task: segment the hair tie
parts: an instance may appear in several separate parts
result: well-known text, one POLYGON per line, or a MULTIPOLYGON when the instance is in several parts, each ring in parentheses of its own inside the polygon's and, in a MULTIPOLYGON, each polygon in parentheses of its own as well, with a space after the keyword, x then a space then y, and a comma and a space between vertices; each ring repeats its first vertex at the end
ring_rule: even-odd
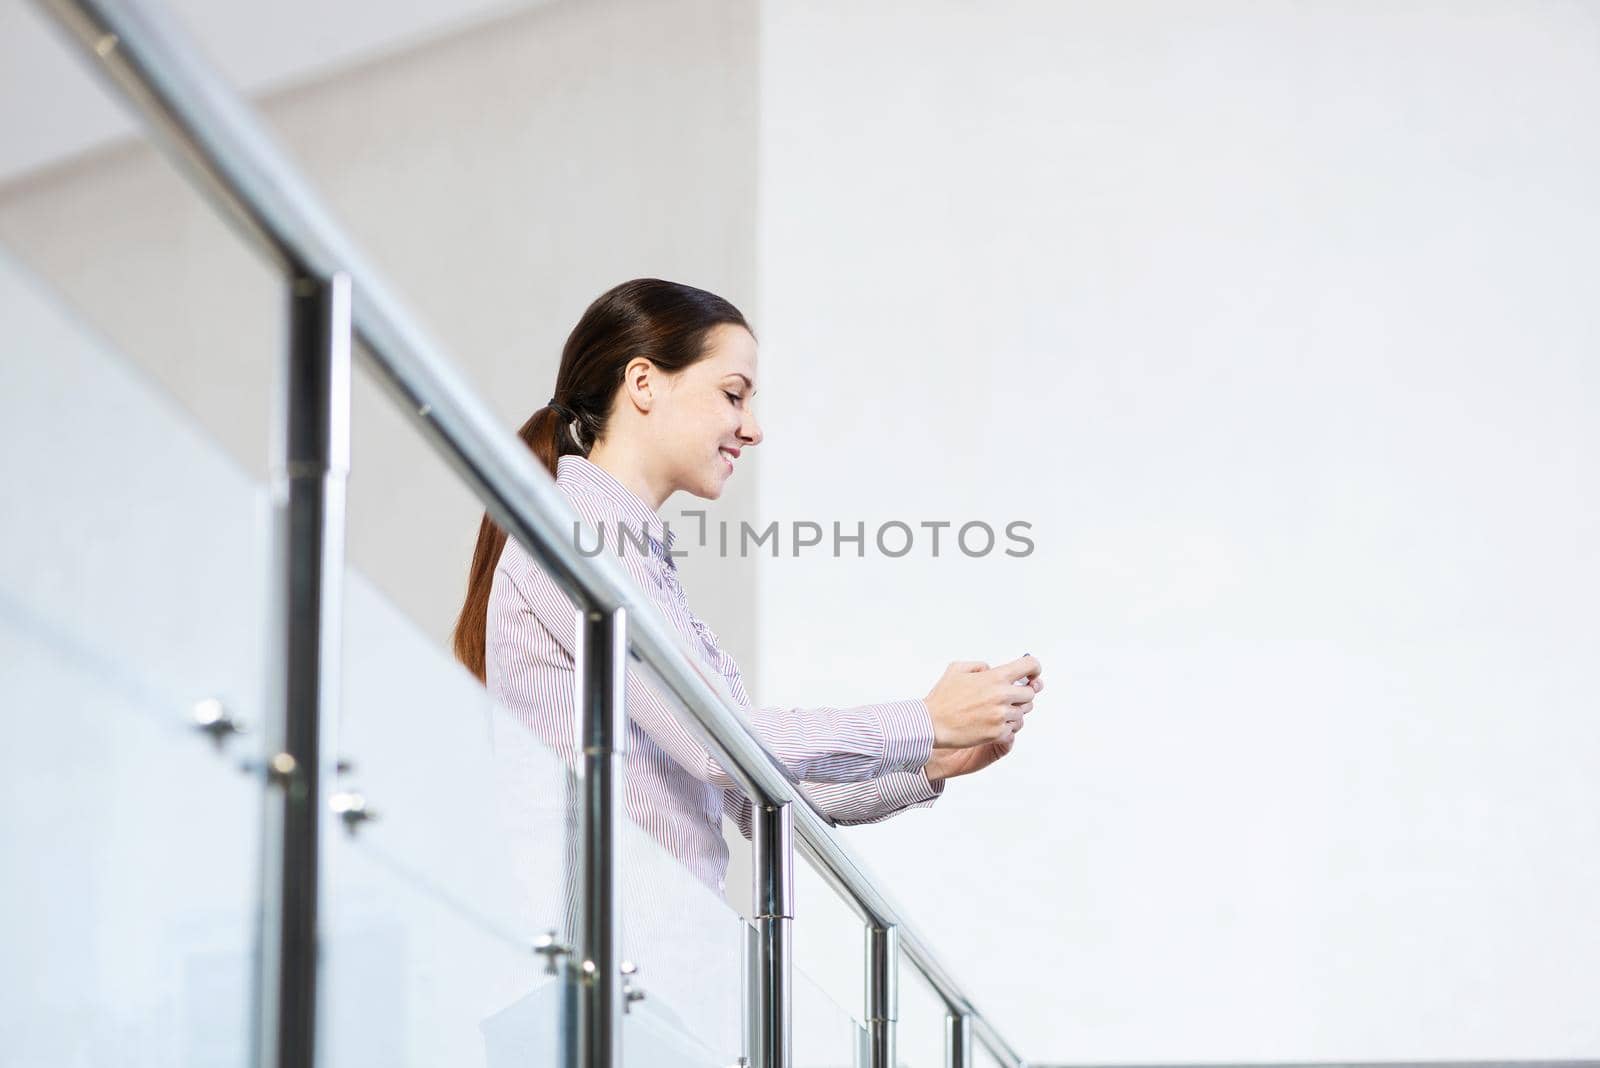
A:
POLYGON ((581 451, 587 451, 580 438, 578 432, 579 419, 576 413, 570 408, 557 402, 553 395, 545 407, 555 412, 566 421, 569 436, 577 448, 581 451))

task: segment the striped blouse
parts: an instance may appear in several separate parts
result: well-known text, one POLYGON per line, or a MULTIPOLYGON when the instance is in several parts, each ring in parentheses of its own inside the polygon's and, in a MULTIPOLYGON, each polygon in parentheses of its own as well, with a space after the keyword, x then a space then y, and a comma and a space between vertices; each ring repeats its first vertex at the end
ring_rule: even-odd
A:
MULTIPOLYGON (((559 457, 556 483, 584 525, 578 545, 592 555, 600 540, 683 641, 684 647, 722 677, 755 732, 830 819, 844 825, 877 822, 906 808, 930 806, 942 792, 943 783, 931 784, 924 772, 934 741, 930 712, 921 698, 849 707, 753 707, 737 664, 720 646, 717 636, 688 606, 672 553, 675 534, 649 506, 604 469, 581 456, 559 457), (619 523, 629 535, 626 547, 618 553, 619 523)), ((706 885, 723 893, 728 854, 720 826, 724 813, 736 822, 747 839, 751 834, 751 805, 720 764, 680 722, 676 700, 662 693, 648 675, 629 666, 625 699, 628 716, 624 795, 627 814, 706 885)), ((508 540, 493 578, 486 631, 486 683, 495 700, 574 768, 579 766, 573 721, 575 674, 573 603, 515 540, 508 540)))

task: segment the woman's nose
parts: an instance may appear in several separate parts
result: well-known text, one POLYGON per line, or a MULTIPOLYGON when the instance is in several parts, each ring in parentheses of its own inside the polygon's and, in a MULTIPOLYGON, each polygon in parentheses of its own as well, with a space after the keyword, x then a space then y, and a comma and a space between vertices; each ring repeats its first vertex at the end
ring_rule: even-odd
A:
POLYGON ((759 423, 752 412, 747 417, 740 430, 740 437, 749 445, 758 445, 762 440, 764 435, 759 423))

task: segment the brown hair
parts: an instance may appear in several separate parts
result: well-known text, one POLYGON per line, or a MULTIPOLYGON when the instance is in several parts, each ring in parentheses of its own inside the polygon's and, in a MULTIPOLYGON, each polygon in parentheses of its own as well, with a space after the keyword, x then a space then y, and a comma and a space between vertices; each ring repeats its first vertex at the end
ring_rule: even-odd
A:
MULTIPOLYGON (((693 287, 652 278, 642 278, 622 283, 598 297, 586 310, 565 343, 555 385, 553 401, 573 414, 577 441, 565 418, 549 406, 539 408, 518 430, 519 436, 554 477, 562 454, 586 455, 594 442, 604 437, 611 408, 629 362, 640 355, 667 373, 677 373, 704 357, 706 336, 716 325, 729 324, 751 329, 737 307, 719 296, 693 287)), ((485 680, 486 623, 492 579, 508 535, 485 512, 469 570, 466 596, 453 633, 453 653, 481 681, 485 680)))

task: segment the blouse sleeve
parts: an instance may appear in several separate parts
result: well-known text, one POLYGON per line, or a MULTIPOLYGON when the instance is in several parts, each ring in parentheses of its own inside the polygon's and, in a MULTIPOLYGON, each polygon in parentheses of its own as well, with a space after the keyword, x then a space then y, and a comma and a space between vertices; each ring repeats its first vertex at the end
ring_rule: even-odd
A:
MULTIPOLYGON (((893 773, 860 783, 804 783, 804 789, 831 824, 847 826, 877 823, 909 808, 932 806, 942 794, 945 782, 931 783, 924 770, 913 773, 893 773)), ((752 838, 752 804, 738 787, 723 790, 724 813, 735 822, 746 839, 752 838)))
MULTIPOLYGON (((796 779, 828 783, 866 782, 893 773, 917 773, 931 756, 934 738, 930 712, 922 699, 913 699, 846 707, 767 707, 744 711, 753 730, 796 779)), ((625 697, 629 717, 652 741, 698 780, 720 787, 733 787, 736 782, 680 721, 675 700, 660 692, 652 678, 629 663, 625 697)), ((523 605, 513 607, 516 615, 535 618, 575 665, 576 610, 567 596, 544 572, 529 567, 513 574, 502 566, 499 574, 520 596, 523 605)), ((666 610, 677 608, 664 603, 659 581, 649 574, 640 556, 623 554, 620 560, 642 590, 653 598, 646 610, 654 609, 666 624, 666 610)), ((506 620, 505 605, 491 609, 491 624, 506 620)), ((506 693, 508 700, 533 700, 535 695, 506 693)))

